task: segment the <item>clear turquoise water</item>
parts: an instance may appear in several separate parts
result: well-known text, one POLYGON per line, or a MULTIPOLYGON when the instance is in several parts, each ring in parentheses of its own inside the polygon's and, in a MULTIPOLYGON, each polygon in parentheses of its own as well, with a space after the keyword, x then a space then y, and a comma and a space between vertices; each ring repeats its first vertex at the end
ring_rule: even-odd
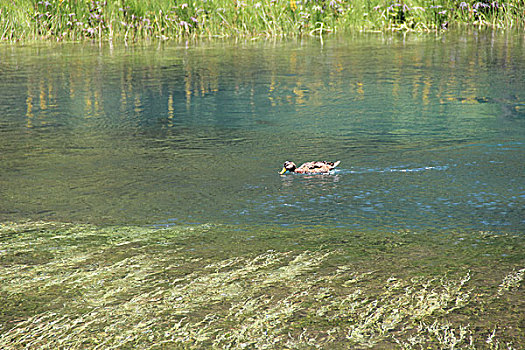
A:
POLYGON ((377 35, 325 39, 323 45, 317 40, 262 42, 220 42, 200 44, 159 44, 113 48, 82 44, 0 46, 0 221, 36 220, 165 226, 199 223, 217 223, 282 226, 322 225, 363 230, 386 230, 413 229, 523 232, 525 225, 525 50, 523 36, 518 33, 472 32, 420 37, 384 37, 377 35), (277 175, 285 160, 300 162, 314 160, 342 161, 336 172, 324 176, 277 175))

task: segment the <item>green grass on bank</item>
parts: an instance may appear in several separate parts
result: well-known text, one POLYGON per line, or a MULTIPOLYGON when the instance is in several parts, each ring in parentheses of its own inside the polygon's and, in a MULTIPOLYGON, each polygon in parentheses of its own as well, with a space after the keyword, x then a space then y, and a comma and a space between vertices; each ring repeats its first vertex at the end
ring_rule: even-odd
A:
POLYGON ((0 3, 0 38, 4 41, 35 40, 45 39, 52 40, 121 40, 168 39, 188 37, 282 36, 315 35, 353 30, 375 31, 382 30, 407 30, 422 31, 445 30, 451 25, 490 26, 500 28, 523 27, 525 20, 525 0, 472 1, 430 0, 274 0, 218 0, 214 1, 200 0, 191 1, 153 0, 108 0, 104 1, 82 0, 5 0, 0 3))

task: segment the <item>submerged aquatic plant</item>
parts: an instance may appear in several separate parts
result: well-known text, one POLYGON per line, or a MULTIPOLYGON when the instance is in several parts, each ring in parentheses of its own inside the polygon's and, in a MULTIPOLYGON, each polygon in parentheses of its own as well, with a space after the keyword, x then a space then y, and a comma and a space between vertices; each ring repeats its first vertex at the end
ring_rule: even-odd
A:
MULTIPOLYGON (((0 349, 35 348, 80 349, 190 347, 223 349, 262 348, 337 348, 342 346, 424 348, 481 348, 489 342, 499 348, 523 345, 525 339, 516 336, 510 328, 495 328, 499 319, 491 316, 492 305, 501 305, 503 310, 511 310, 512 298, 506 301, 499 297, 498 286, 481 285, 473 282, 482 273, 462 269, 453 273, 421 273, 420 269, 412 273, 378 262, 349 259, 345 252, 332 249, 243 252, 234 255, 195 249, 212 238, 230 231, 225 227, 208 225, 151 229, 129 227, 99 228, 87 225, 38 223, 0 225, 0 298, 3 308, 0 318, 0 349), (480 315, 465 320, 464 316, 474 312, 480 315), (477 321, 476 329, 469 325, 477 321)), ((522 270, 513 271, 506 276, 502 284, 517 291, 522 270)), ((513 313, 503 315, 504 322, 512 322, 513 313)), ((405 240, 409 234, 405 233, 398 238, 405 240)), ((404 254, 411 254, 399 245, 404 254)))
POLYGON ((499 286, 498 293, 500 295, 502 295, 504 291, 508 291, 512 289, 516 289, 520 287, 520 285, 524 278, 525 272, 525 268, 523 268, 517 271, 513 271, 506 276, 505 277, 502 282, 499 286))

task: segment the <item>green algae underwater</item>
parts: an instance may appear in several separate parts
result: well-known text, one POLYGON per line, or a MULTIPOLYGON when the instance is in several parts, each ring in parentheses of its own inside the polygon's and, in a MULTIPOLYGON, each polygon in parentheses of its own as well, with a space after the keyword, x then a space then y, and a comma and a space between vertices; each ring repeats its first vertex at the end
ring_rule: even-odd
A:
POLYGON ((336 349, 343 348, 363 348, 520 349, 525 344, 523 279, 525 272, 525 243, 522 235, 462 232, 435 234, 405 230, 389 233, 380 233, 313 226, 278 228, 267 226, 192 225, 155 228, 38 222, 6 223, 0 225, 0 349, 42 348, 71 349, 258 348, 336 349))

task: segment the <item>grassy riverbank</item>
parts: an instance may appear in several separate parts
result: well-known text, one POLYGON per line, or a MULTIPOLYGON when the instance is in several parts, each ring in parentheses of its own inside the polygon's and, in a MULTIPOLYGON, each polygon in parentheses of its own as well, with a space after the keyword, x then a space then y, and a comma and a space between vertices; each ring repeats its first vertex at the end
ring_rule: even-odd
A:
POLYGON ((220 349, 264 348, 331 349, 347 348, 520 349, 525 345, 523 317, 524 237, 483 232, 432 234, 404 231, 391 233, 357 232, 310 226, 306 228, 232 227, 217 225, 176 226, 162 229, 131 227, 102 227, 54 223, 0 223, 0 348, 107 349, 213 348, 220 349))
POLYGON ((151 0, 147 1, 129 0, 100 1, 88 0, 7 0, 0 3, 0 38, 4 41, 35 40, 45 39, 63 41, 90 39, 95 40, 121 40, 132 41, 150 39, 168 39, 188 37, 236 37, 313 35, 354 30, 373 31, 389 30, 418 31, 444 30, 453 25, 486 26, 501 28, 522 27, 525 21, 525 1, 488 1, 410 0, 406 1, 384 0, 316 0, 310 1, 288 0, 250 0, 240 1, 230 0, 208 1, 202 0, 173 2, 168 0, 151 0))

